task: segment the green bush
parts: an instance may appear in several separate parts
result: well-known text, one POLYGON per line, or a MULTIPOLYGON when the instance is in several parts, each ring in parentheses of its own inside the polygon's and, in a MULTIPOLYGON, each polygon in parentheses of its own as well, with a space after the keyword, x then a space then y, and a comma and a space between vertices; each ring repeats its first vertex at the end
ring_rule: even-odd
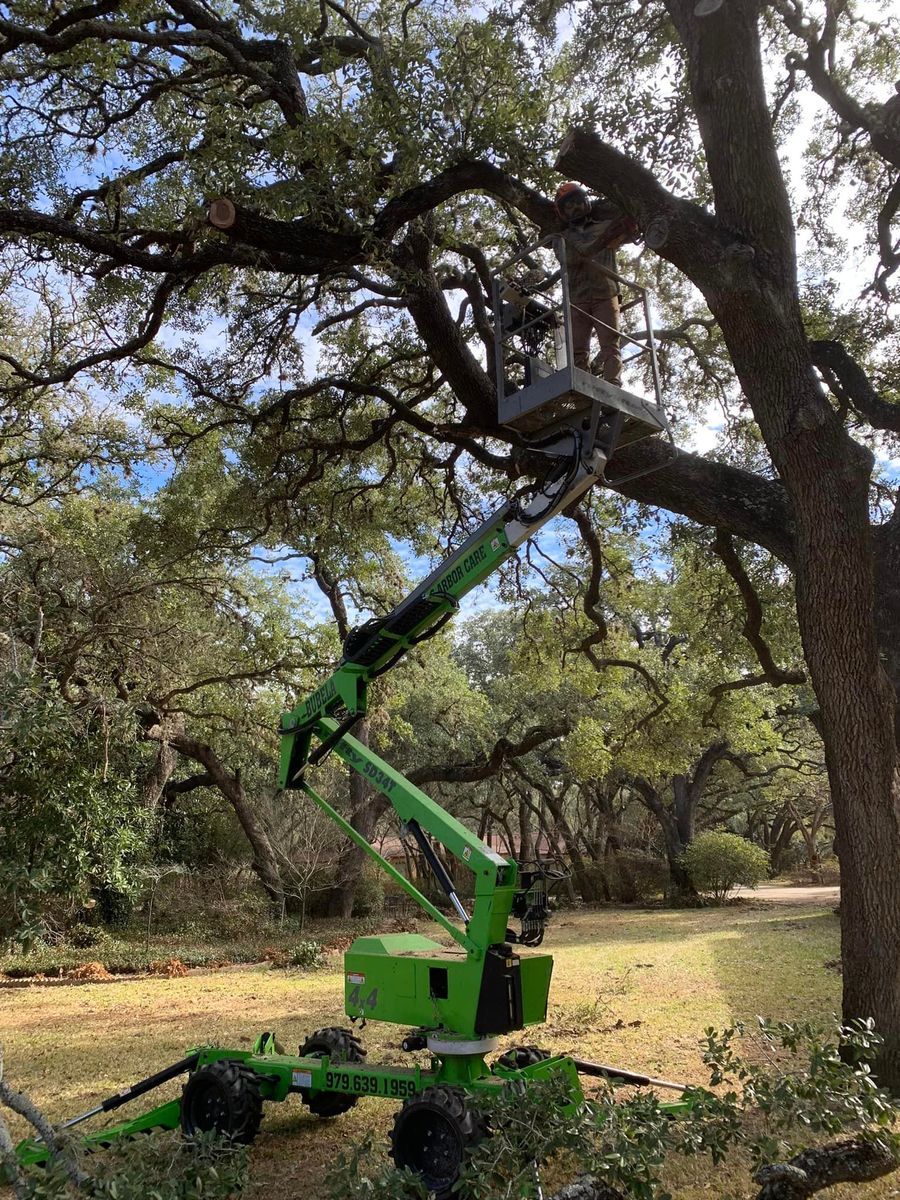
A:
POLYGON ((239 937, 267 923, 270 916, 270 907, 261 888, 247 872, 222 866, 197 870, 188 869, 179 863, 161 869, 156 880, 148 871, 144 886, 138 924, 146 928, 148 915, 152 915, 152 933, 178 934, 195 938, 239 937), (152 914, 148 913, 152 899, 152 914))
POLYGON ((97 904, 97 910, 99 917, 103 924, 114 929, 126 928, 132 919, 134 912, 135 903, 133 893, 125 888, 108 883, 104 883, 95 888, 94 894, 97 904))
POLYGON ((384 911, 385 895, 384 881, 380 875, 370 871, 365 871, 361 876, 358 882, 352 913, 352 918, 363 918, 381 915, 384 911))
MULTIPOLYGON (((645 903, 659 898, 666 893, 669 883, 668 863, 659 857, 635 851, 625 851, 607 855, 600 861, 587 863, 581 871, 576 872, 569 868, 576 891, 586 903, 602 902, 621 903, 645 903)), ((555 897, 564 903, 565 892, 561 886, 554 891, 555 897)))
POLYGON ((102 928, 83 922, 78 922, 69 929, 66 936, 69 945, 76 949, 86 949, 101 946, 109 940, 108 936, 102 928))
POLYGON ((318 969, 325 965, 326 961, 325 951, 322 945, 314 940, 305 940, 299 942, 277 959, 273 961, 273 966, 283 968, 318 969))
POLYGON ((153 827, 149 813, 132 781, 134 770, 128 757, 126 729, 133 729, 133 717, 120 705, 109 711, 112 735, 107 741, 95 736, 76 707, 63 702, 48 679, 12 674, 0 680, 0 707, 4 712, 6 745, 15 746, 0 796, 0 890, 5 902, 0 905, 0 938, 12 942, 34 943, 58 925, 60 912, 79 908, 96 888, 108 885, 120 887, 133 865, 145 855, 153 827), (108 763, 105 756, 109 745, 116 749, 108 763))
POLYGON ((736 835, 720 831, 704 833, 695 838, 682 856, 682 861, 695 887, 700 893, 710 895, 717 901, 723 901, 737 885, 755 887, 768 875, 769 855, 754 843, 736 835))

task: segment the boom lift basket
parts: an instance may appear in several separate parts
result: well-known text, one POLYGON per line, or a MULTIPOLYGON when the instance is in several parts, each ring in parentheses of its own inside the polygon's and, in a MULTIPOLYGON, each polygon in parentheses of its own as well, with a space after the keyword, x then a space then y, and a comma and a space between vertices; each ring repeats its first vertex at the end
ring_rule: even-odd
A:
POLYGON ((535 434, 548 435, 573 426, 592 432, 618 415, 615 443, 620 446, 663 432, 674 450, 674 442, 662 404, 661 387, 648 288, 610 272, 619 285, 624 326, 632 312, 642 315, 644 327, 631 334, 625 327, 620 330, 623 365, 636 387, 640 367, 652 394, 648 397, 611 383, 574 365, 571 308, 564 238, 555 235, 525 249, 503 263, 493 276, 494 344, 499 423, 532 438, 535 434))

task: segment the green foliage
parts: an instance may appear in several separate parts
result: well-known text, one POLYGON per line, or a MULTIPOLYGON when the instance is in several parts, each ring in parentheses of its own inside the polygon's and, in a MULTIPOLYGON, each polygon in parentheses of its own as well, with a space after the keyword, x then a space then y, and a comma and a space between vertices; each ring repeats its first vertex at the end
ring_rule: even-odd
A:
POLYGON ((323 946, 315 940, 309 939, 297 943, 278 958, 273 961, 272 966, 282 968, 297 968, 307 970, 318 969, 326 965, 326 955, 323 946))
POLYGON ((340 1153, 327 1178, 327 1194, 331 1200, 428 1200, 431 1194, 416 1175, 408 1171, 385 1166, 380 1159, 380 1144, 372 1134, 367 1134, 358 1144, 340 1153))
MULTIPOLYGON (((37 675, 9 676, 4 685, 8 716, 4 736, 14 748, 2 771, 3 786, 0 792, 0 824, 5 830, 0 852, 0 871, 6 876, 5 903, 0 912, 0 937, 28 941, 39 935, 53 915, 54 905, 62 902, 70 911, 83 905, 96 886, 125 884, 127 865, 144 852, 150 830, 147 811, 141 806, 131 780, 117 776, 113 763, 106 761, 106 738, 93 736, 91 717, 65 704, 57 692, 37 675)), ((114 724, 118 715, 114 712, 108 718, 114 724)))
POLYGON ((71 946, 76 949, 85 949, 98 947, 104 945, 109 939, 108 935, 103 929, 84 922, 78 922, 68 929, 66 939, 71 946))
POLYGON ((59 1163, 45 1168, 32 1168, 28 1175, 24 1195, 26 1200, 72 1200, 79 1195, 102 1200, 225 1200, 242 1194, 248 1181, 248 1152, 246 1147, 228 1142, 213 1134, 203 1133, 187 1143, 178 1132, 166 1132, 121 1142, 109 1149, 84 1159, 91 1173, 84 1187, 75 1189, 59 1163))
POLYGON ((353 919, 361 919, 380 916, 384 912, 385 900, 385 876, 379 871, 371 869, 365 869, 358 880, 354 901, 352 915, 353 919))
POLYGON ((132 918, 134 911, 134 896, 132 891, 128 888, 107 883, 103 883, 95 889, 95 896, 99 918, 104 925, 114 929, 121 929, 127 927, 132 918))
MULTIPOLYGON (((459 1192, 460 1200, 495 1200, 501 1196, 535 1200, 543 1194, 539 1171, 553 1162, 556 1174, 587 1174, 638 1200, 666 1200, 661 1174, 668 1158, 706 1156, 718 1164, 734 1149, 745 1149, 753 1166, 788 1156, 807 1145, 810 1135, 853 1131, 878 1140, 900 1161, 900 1135, 891 1129, 899 1114, 896 1104, 872 1082, 870 1067, 881 1042, 868 1022, 824 1027, 761 1021, 755 1037, 739 1026, 720 1034, 708 1029, 703 1047, 712 1086, 725 1086, 718 1093, 698 1088, 685 1093, 692 1110, 673 1120, 653 1093, 622 1099, 607 1085, 573 1112, 564 1078, 528 1083, 517 1081, 478 1098, 492 1134, 475 1148, 465 1166, 459 1192)), ((331 1200, 359 1200, 373 1195, 402 1200, 423 1195, 408 1175, 376 1162, 371 1138, 343 1158, 329 1180, 331 1200)))
POLYGON ((767 876, 769 860, 765 851, 746 839, 726 832, 716 831, 699 834, 683 853, 682 860, 698 892, 711 895, 717 901, 723 901, 737 885, 755 887, 767 876))
MULTIPOLYGON (((834 1135, 846 1130, 863 1130, 900 1149, 900 1135, 896 1129, 898 1103, 878 1086, 870 1071, 882 1042, 871 1020, 858 1020, 842 1026, 836 1018, 830 1026, 808 1022, 792 1023, 759 1019, 756 1037, 763 1054, 751 1057, 741 1053, 739 1040, 747 1038, 747 1029, 741 1022, 719 1034, 711 1029, 705 1030, 704 1060, 710 1068, 710 1085, 740 1089, 744 1108, 760 1113, 763 1121, 761 1131, 748 1132, 744 1140, 756 1164, 795 1153, 810 1133, 834 1135), (787 1062, 774 1071, 766 1062, 787 1062)), ((728 1104, 735 1093, 729 1090, 721 1103, 728 1104)))

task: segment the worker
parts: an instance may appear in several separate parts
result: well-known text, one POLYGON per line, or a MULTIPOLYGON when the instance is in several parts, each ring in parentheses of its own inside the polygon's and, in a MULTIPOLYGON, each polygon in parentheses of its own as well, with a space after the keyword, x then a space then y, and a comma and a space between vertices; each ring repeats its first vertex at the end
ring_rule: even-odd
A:
POLYGON ((556 212, 564 224, 563 232, 568 275, 574 366, 589 371, 591 330, 596 329, 600 349, 603 379, 617 386, 622 386, 622 364, 619 333, 619 285, 614 275, 617 271, 615 249, 637 232, 637 224, 614 205, 600 200, 591 201, 583 188, 575 182, 566 182, 558 188, 555 198, 556 212))

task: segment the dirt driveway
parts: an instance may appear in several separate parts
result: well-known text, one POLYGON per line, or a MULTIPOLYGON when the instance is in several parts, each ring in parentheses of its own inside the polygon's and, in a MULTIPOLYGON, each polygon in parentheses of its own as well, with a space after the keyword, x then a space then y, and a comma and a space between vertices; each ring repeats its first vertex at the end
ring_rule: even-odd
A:
POLYGON ((840 886, 805 886, 801 887, 764 885, 756 888, 737 887, 734 894, 759 901, 789 904, 807 904, 836 905, 840 898, 840 886))

